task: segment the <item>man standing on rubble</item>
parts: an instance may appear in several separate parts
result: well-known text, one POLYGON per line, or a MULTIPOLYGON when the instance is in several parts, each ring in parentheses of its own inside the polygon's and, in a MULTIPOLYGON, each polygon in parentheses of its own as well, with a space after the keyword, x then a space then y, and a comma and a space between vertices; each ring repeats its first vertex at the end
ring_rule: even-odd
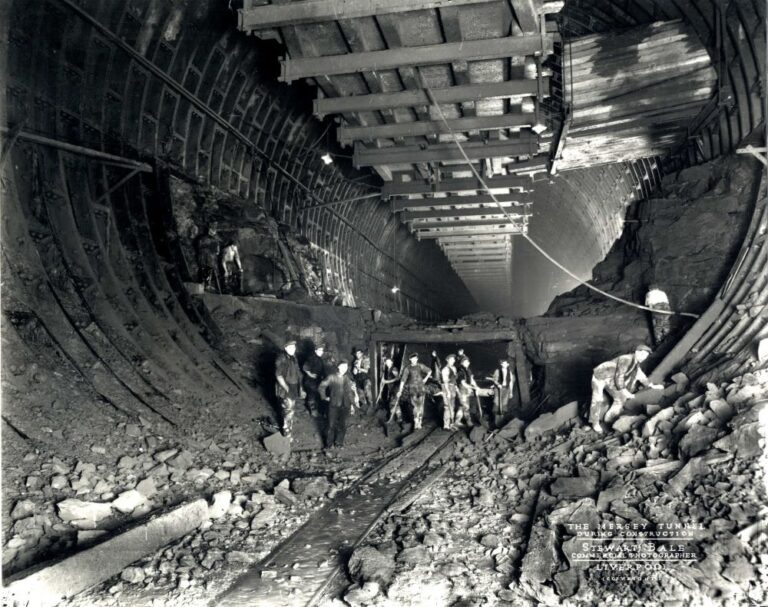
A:
POLYGON ((456 402, 458 390, 457 382, 456 355, 451 353, 446 356, 446 363, 441 370, 440 376, 441 382, 443 403, 443 429, 448 430, 455 430, 456 402))
POLYGON ((592 379, 592 398, 589 411, 589 422, 596 432, 603 432, 602 421, 610 425, 619 417, 627 400, 634 398, 633 390, 638 383, 646 387, 657 389, 664 388, 659 384, 652 384, 640 367, 641 363, 647 359, 651 352, 651 348, 644 344, 639 344, 632 354, 626 354, 600 364, 594 369, 592 379), (613 398, 613 403, 609 408, 604 396, 605 391, 613 398))
POLYGON ((197 246, 199 273, 199 280, 203 285, 204 290, 209 291, 214 291, 221 293, 221 285, 219 284, 217 270, 216 268, 220 251, 220 243, 217 233, 217 223, 211 222, 207 228, 207 232, 198 239, 197 246))
MULTIPOLYGON (((456 413, 455 425, 474 426, 471 414, 471 396, 479 390, 470 367, 470 359, 463 355, 459 360, 459 368, 457 373, 457 377, 459 408, 456 413)), ((482 416, 482 410, 479 410, 477 415, 482 416)))
POLYGON ((306 397, 305 404, 312 417, 318 417, 319 413, 319 397, 318 388, 320 384, 326 377, 326 365, 323 359, 324 353, 324 344, 317 343, 313 353, 309 355, 302 366, 302 370, 304 374, 303 386, 307 396, 306 397))
POLYGON ((384 365, 382 369, 382 385, 381 390, 382 400, 389 409, 389 415, 386 423, 389 423, 396 419, 399 423, 402 419, 402 414, 396 396, 395 384, 399 381, 399 371, 395 365, 392 356, 386 356, 384 360, 384 365))
POLYGON ((342 360, 338 363, 336 372, 325 378, 320 384, 318 390, 322 399, 328 402, 328 414, 325 441, 326 449, 343 446, 345 438, 347 419, 353 408, 358 405, 358 396, 353 383, 347 374, 349 365, 347 360, 342 360))
POLYGON ((419 430, 422 426, 426 388, 426 384, 431 375, 431 370, 425 365, 418 362, 418 354, 414 352, 409 357, 409 365, 403 369, 397 394, 398 402, 406 385, 408 388, 408 393, 412 408, 414 424, 414 430, 419 430))
POLYGON ((503 358, 499 360, 499 365, 494 371, 490 379, 494 385, 493 397, 494 409, 493 413, 494 417, 494 423, 497 428, 501 427, 506 420, 510 409, 509 405, 514 393, 515 377, 510 367, 509 359, 503 358))
POLYGON ((297 400, 306 396, 300 386, 301 380, 301 374, 298 362, 295 356, 296 350, 296 341, 291 339, 285 342, 283 351, 278 355, 275 365, 276 387, 275 386, 276 395, 280 404, 282 417, 282 433, 286 438, 291 438, 295 406, 297 400))
POLYGON ((362 349, 356 348, 353 353, 354 357, 352 371, 352 375, 361 403, 361 408, 364 408, 366 413, 371 413, 373 408, 372 383, 370 377, 370 358, 366 355, 362 349))

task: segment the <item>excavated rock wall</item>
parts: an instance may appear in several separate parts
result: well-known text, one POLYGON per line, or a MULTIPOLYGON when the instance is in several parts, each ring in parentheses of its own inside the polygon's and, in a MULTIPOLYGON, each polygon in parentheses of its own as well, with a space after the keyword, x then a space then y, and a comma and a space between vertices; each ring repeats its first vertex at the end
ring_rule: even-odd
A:
MULTIPOLYGON (((649 286, 655 283, 668 294, 672 309, 700 314, 707 308, 727 277, 736 259, 752 216, 759 185, 760 167, 754 160, 743 156, 728 156, 666 176, 657 196, 632 205, 628 210, 625 231, 602 262, 595 267, 591 283, 612 294, 642 304, 649 286)), ((604 297, 583 285, 556 298, 546 315, 526 320, 528 352, 534 361, 545 368, 546 392, 556 399, 587 396, 592 369, 596 364, 632 349, 637 342, 652 344, 650 318, 645 312, 604 297)), ((692 318, 674 317, 671 322, 672 332, 646 363, 651 368, 692 323, 692 318)))

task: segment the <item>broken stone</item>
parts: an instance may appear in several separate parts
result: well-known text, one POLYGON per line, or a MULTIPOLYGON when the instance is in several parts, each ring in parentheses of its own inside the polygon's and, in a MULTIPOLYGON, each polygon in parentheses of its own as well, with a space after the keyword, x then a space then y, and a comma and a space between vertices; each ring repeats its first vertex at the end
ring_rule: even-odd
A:
POLYGON ((141 430, 139 425, 135 424, 127 424, 125 427, 125 435, 133 437, 141 437, 141 430))
POLYGON ((251 529, 259 529, 270 525, 278 513, 278 507, 274 504, 267 503, 262 506, 262 508, 251 520, 251 529))
POLYGON ((256 562, 257 558, 255 555, 252 555, 242 551, 229 551, 226 555, 226 560, 229 562, 250 564, 256 562))
POLYGON ((128 456, 122 456, 118 462, 118 468, 123 469, 132 468, 136 466, 138 462, 136 458, 128 456))
POLYGON ((624 415, 620 417, 613 423, 612 428, 614 431, 622 434, 631 431, 634 427, 638 426, 644 422, 646 418, 642 415, 624 415))
POLYGON ((345 594, 344 601, 352 607, 360 607, 369 604, 380 593, 380 585, 374 581, 366 582, 362 587, 354 586, 345 594))
POLYGON ((59 517, 64 521, 69 523, 81 529, 96 529, 102 520, 112 515, 112 508, 110 504, 106 503, 85 502, 77 499, 70 498, 58 503, 57 505, 59 517))
POLYGON ((517 418, 512 418, 504 427, 499 430, 498 435, 499 436, 506 439, 512 439, 518 437, 521 433, 525 425, 525 422, 517 418))
POLYGON ((103 455, 106 454, 106 448, 102 446, 94 445, 91 447, 91 451, 95 453, 103 455))
POLYGON ((178 453, 178 449, 167 449, 169 450, 164 450, 154 454, 154 458, 159 462, 165 462, 169 459, 174 456, 178 453))
POLYGON ((537 583, 542 583, 551 579, 558 566, 555 537, 554 531, 537 524, 532 529, 528 542, 527 551, 523 559, 521 567, 521 580, 537 583))
POLYGON ((547 432, 554 431, 573 420, 578 418, 578 402, 574 401, 561 407, 554 412, 541 415, 530 423, 525 429, 525 436, 526 440, 530 440, 547 432))
POLYGON ((217 479, 222 480, 222 481, 227 480, 230 478, 230 474, 228 471, 224 470, 218 470, 214 475, 217 479))
MULTIPOLYGON (((656 405, 660 404, 665 394, 665 389, 646 389, 637 392, 632 400, 633 406, 646 405, 656 405)), ((673 392, 677 392, 677 385, 671 386, 673 392)))
POLYGON ((704 426, 696 426, 687 432, 678 445, 679 451, 689 458, 694 456, 710 448, 718 434, 718 430, 704 426))
POLYGON ((724 400, 716 399, 709 402, 709 407, 721 421, 728 422, 735 414, 733 407, 724 400))
POLYGON ((354 550, 348 564, 348 568, 351 578, 362 583, 370 581, 374 581, 384 586, 388 585, 392 578, 395 568, 395 564, 392 557, 383 553, 372 546, 364 546, 354 550))
POLYGON ((232 495, 231 491, 225 490, 226 491, 221 491, 213 495, 213 501, 209 508, 209 517, 215 519, 221 518, 226 514, 232 500, 232 495))
POLYGON ((483 439, 487 433, 486 429, 482 426, 474 426, 470 432, 469 437, 473 444, 477 445, 481 444, 483 439))
POLYGON ((688 386, 689 380, 685 373, 680 372, 671 376, 671 380, 676 384, 681 385, 684 387, 688 386))
POLYGON ((38 490, 42 486, 43 482, 41 477, 36 475, 31 475, 26 478, 25 486, 26 486, 27 490, 33 491, 38 490))
POLYGON ((312 477, 300 478, 293 481, 293 488, 294 492, 303 498, 321 498, 330 490, 331 484, 325 477, 319 476, 317 477, 312 477))
POLYGON ((21 500, 16 503, 11 513, 11 519, 15 521, 16 520, 21 519, 34 514, 35 508, 35 503, 30 500, 21 500))
POLYGON ((746 459, 762 455, 762 449, 759 442, 761 438, 760 427, 760 422, 750 422, 739 426, 730 433, 714 443, 715 447, 746 459))
POLYGON ((184 450, 166 461, 168 465, 178 469, 184 471, 192 467, 194 462, 194 458, 192 453, 186 450, 184 450))
POLYGON ((291 450, 291 440, 277 432, 265 438, 263 442, 266 450, 274 456, 286 456, 290 454, 291 450))
POLYGON ((550 492, 555 496, 574 497, 585 497, 593 495, 597 489, 597 478, 573 477, 560 477, 553 482, 550 488, 550 492))
POLYGON ((146 498, 150 498, 154 496, 157 492, 157 488, 153 477, 151 476, 144 479, 137 484, 136 489, 138 492, 146 498))
POLYGON ((135 584, 142 582, 145 578, 145 574, 143 569, 138 567, 128 567, 122 571, 121 575, 121 579, 126 582, 130 583, 135 584))
POLYGON ((287 479, 285 479, 274 488, 274 497, 280 502, 288 506, 297 504, 299 500, 297 495, 292 492, 289 487, 289 483, 287 479))
POLYGON ((485 547, 491 548, 495 548, 501 545, 501 540, 498 535, 492 534, 488 534, 483 536, 480 540, 481 545, 485 547))
POLYGON ((59 476, 54 476, 51 480, 50 485, 52 489, 56 490, 60 490, 65 488, 69 483, 67 477, 62 475, 57 475, 59 476))
POLYGON ((112 501, 111 506, 120 512, 127 514, 132 512, 147 501, 146 500, 145 496, 135 489, 133 489, 120 493, 116 499, 112 501))

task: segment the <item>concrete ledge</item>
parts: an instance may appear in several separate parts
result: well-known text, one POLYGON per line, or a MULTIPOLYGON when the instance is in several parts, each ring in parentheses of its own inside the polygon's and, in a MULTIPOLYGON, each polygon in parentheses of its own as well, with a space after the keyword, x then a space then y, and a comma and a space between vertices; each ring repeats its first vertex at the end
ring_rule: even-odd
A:
POLYGON ((106 580, 122 571, 125 567, 195 529, 209 517, 209 508, 206 499, 198 499, 155 517, 140 525, 53 564, 44 567, 20 579, 12 579, 3 590, 4 604, 34 607, 52 607, 65 598, 70 597, 106 580))

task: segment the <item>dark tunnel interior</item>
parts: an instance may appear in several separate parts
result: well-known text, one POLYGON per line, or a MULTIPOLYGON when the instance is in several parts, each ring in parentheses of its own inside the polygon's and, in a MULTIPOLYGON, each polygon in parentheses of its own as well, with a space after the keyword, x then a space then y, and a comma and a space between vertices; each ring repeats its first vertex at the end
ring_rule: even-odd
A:
MULTIPOLYGON (((0 221, 2 336, 2 573, 5 604, 49 607, 302 605, 342 607, 513 605, 766 604, 765 464, 768 391, 768 178, 765 1, 746 0, 0 0, 0 221), (612 578, 601 557, 580 558, 580 530, 603 531, 610 525, 640 525, 650 545, 667 524, 695 530, 688 557, 655 559, 653 576, 636 563, 612 578), (470 359, 475 385, 445 362, 460 350, 470 359), (392 356, 398 375, 388 375, 385 357, 392 356)), ((616 535, 587 540, 629 550, 616 535)))

